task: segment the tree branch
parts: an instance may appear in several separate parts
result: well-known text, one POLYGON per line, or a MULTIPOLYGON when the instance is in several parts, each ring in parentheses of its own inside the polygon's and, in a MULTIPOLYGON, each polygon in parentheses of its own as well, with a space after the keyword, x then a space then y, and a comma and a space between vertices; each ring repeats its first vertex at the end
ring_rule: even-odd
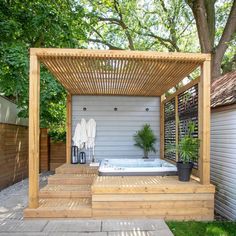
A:
POLYGON ((97 39, 95 39, 89 38, 88 41, 96 43, 100 43, 105 45, 109 47, 110 50, 125 50, 119 47, 117 47, 103 40, 97 39))
MULTIPOLYGON (((174 43, 171 39, 164 38, 153 33, 154 32, 146 33, 136 32, 137 34, 150 37, 157 39, 160 43, 170 51, 180 51, 180 50, 177 45, 175 41, 174 43)), ((149 29, 143 25, 142 24, 139 20, 139 23, 140 27, 148 31, 150 31, 150 29, 149 29)))
POLYGON ((96 43, 100 43, 105 45, 109 47, 109 49, 114 50, 123 50, 122 48, 118 47, 115 46, 109 43, 105 40, 104 39, 103 37, 97 29, 93 28, 93 30, 101 39, 88 38, 88 41, 96 43))
POLYGON ((121 11, 120 9, 119 2, 116 0, 114 0, 114 7, 120 18, 119 23, 119 24, 124 31, 129 43, 129 47, 131 50, 135 50, 133 40, 131 35, 129 31, 127 26, 123 20, 123 16, 121 11))
POLYGON ((207 19, 207 14, 205 6, 204 0, 187 0, 188 5, 190 6, 193 12, 197 27, 199 40, 200 41, 201 51, 202 52, 207 53, 211 53, 212 51, 212 46, 210 40, 210 36, 207 19))
POLYGON ((123 16, 120 10, 119 6, 119 2, 115 0, 114 3, 114 8, 117 13, 118 14, 120 19, 113 17, 102 17, 100 16, 98 17, 99 21, 105 21, 109 22, 113 24, 119 25, 125 32, 125 34, 127 38, 129 46, 130 49, 133 50, 135 49, 134 46, 133 40, 131 35, 128 29, 128 27, 123 20, 123 16))
POLYGON ((181 38, 181 37, 188 28, 192 23, 194 19, 195 18, 192 18, 189 23, 182 31, 179 35, 178 39, 181 38))
POLYGON ((220 60, 223 58, 224 54, 228 47, 228 41, 229 43, 232 39, 234 33, 236 33, 236 0, 234 0, 233 5, 229 14, 227 22, 220 40, 215 50, 215 57, 220 60))
POLYGON ((98 19, 100 21, 107 21, 111 22, 115 24, 119 24, 118 25, 120 24, 120 20, 116 18, 111 18, 107 17, 109 18, 99 16, 98 19))

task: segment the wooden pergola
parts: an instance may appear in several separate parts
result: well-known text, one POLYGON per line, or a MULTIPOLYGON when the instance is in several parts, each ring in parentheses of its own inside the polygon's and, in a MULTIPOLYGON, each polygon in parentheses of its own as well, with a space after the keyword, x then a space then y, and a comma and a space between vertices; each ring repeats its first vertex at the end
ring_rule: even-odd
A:
MULTIPOLYGON (((90 50, 71 49, 33 48, 30 51, 30 77, 29 100, 29 208, 37 208, 39 203, 39 181, 38 177, 39 169, 39 128, 40 120, 39 116, 40 106, 40 63, 44 64, 60 83, 64 86, 68 93, 67 106, 67 162, 70 163, 71 131, 71 95, 102 95, 143 96, 161 96, 161 102, 165 99, 164 93, 177 84, 197 68, 200 66, 201 70, 201 75, 198 82, 199 86, 199 93, 198 126, 200 142, 200 146, 199 175, 201 184, 210 184, 210 76, 210 70, 211 58, 209 54, 189 53, 171 53, 128 51, 90 50)), ((164 158, 164 116, 163 107, 161 107, 161 158, 164 158)))

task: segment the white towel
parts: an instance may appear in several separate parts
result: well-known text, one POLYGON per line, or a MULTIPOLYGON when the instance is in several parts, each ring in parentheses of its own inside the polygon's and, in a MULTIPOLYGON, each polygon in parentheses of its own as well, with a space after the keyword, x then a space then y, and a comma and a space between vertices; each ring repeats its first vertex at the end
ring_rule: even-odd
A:
POLYGON ((81 120, 81 137, 82 149, 83 147, 87 148, 87 143, 88 139, 87 132, 86 127, 87 129, 86 121, 83 117, 81 120))
POLYGON ((90 119, 87 123, 87 138, 88 136, 87 146, 88 148, 92 148, 93 150, 93 156, 94 154, 95 141, 96 133, 96 123, 94 119, 90 119))
POLYGON ((81 141, 81 127, 80 123, 77 123, 73 138, 72 139, 74 143, 74 145, 78 147, 80 149, 82 144, 81 141))

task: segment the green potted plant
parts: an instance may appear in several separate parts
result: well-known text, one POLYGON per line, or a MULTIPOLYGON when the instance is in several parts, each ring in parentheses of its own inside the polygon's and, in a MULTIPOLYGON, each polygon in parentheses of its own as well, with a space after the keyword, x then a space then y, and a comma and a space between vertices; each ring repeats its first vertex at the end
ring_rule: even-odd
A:
POLYGON ((144 157, 142 158, 148 158, 148 153, 151 151, 156 152, 155 146, 154 145, 156 141, 156 137, 155 137, 154 133, 149 124, 145 124, 142 128, 142 129, 137 132, 134 136, 135 145, 134 143, 134 145, 142 149, 143 149, 144 153, 144 157))
POLYGON ((179 179, 181 181, 189 181, 193 166, 194 160, 195 162, 198 158, 199 144, 200 140, 199 139, 194 137, 193 133, 195 129, 195 123, 193 122, 189 122, 188 125, 188 131, 186 135, 181 139, 179 143, 176 147, 175 149, 176 149, 180 157, 180 161, 177 162, 177 167, 179 179))

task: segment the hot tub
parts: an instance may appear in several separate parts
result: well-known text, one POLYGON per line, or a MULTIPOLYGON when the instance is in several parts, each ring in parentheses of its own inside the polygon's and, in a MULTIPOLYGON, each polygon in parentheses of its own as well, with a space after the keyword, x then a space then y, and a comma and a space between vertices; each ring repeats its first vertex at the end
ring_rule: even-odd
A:
POLYGON ((99 169, 99 175, 102 176, 155 176, 177 175, 177 170, 176 166, 167 162, 163 160, 157 159, 104 159, 101 163, 99 169))

